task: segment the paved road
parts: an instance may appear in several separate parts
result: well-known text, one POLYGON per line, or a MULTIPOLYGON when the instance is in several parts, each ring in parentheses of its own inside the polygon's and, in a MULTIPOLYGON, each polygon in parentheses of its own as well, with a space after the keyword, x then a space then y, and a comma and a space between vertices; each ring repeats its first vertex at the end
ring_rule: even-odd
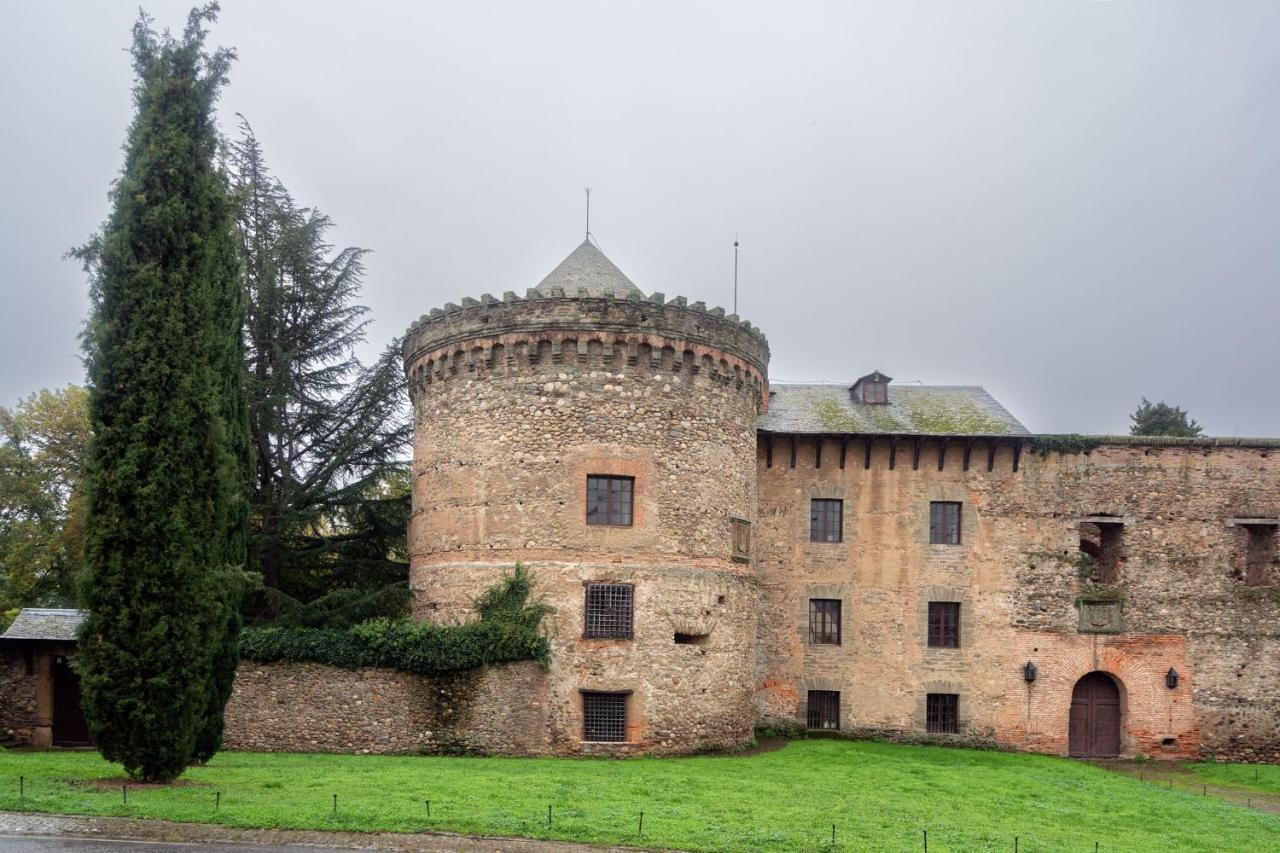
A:
POLYGON ((84 839, 48 837, 13 836, 0 835, 0 850, 4 853, 124 853, 131 850, 140 853, 303 853, 307 850, 321 851, 339 849, 328 847, 271 847, 230 844, 222 842, 210 843, 194 842, 174 843, 143 841, 84 839))

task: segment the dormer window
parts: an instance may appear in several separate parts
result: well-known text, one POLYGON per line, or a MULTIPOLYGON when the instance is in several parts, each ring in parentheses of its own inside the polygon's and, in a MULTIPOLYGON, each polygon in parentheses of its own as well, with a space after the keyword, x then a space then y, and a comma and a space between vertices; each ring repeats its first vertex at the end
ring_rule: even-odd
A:
POLYGON ((888 385, 893 380, 876 370, 871 374, 858 379, 850 389, 854 402, 869 404, 888 404, 888 385))

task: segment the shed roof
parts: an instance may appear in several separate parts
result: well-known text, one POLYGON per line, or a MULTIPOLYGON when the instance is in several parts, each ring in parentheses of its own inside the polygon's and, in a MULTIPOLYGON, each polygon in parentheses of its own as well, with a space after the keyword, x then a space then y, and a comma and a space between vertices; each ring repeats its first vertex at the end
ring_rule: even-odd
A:
POLYGON ((549 296, 552 289, 561 288, 565 296, 571 297, 580 296, 580 290, 586 289, 588 296, 597 297, 610 293, 616 298, 624 299, 633 294, 644 296, 639 288, 589 239, 583 242, 540 282, 534 290, 549 296))
POLYGON ((71 609, 41 608, 23 608, 13 622, 0 638, 10 640, 76 641, 77 631, 88 615, 86 611, 71 609))
POLYGON ((758 430, 779 433, 994 436, 1030 435, 1026 427, 980 386, 892 386, 888 404, 869 404, 855 401, 847 386, 830 384, 772 384, 768 411, 758 418, 758 430))

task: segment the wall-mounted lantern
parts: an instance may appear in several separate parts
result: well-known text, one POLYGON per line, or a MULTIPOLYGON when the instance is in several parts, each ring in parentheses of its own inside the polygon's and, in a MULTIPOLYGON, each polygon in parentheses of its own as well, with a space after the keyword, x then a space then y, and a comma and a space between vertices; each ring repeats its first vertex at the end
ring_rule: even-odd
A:
POLYGON ((1178 672, 1171 666, 1166 675, 1166 685, 1171 690, 1176 688, 1178 684, 1179 676, 1178 672))
POLYGON ((1036 665, 1031 661, 1027 661, 1023 668, 1023 673, 1025 681, 1030 684, 1036 681, 1038 671, 1036 665))

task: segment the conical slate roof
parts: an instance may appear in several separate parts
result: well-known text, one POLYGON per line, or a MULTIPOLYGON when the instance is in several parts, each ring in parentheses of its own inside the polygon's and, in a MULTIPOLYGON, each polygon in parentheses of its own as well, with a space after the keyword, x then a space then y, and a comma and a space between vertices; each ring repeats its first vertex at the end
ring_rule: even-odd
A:
POLYGON ((633 294, 644 295, 633 282, 588 239, 583 242, 540 282, 535 289, 540 293, 547 294, 554 288, 562 288, 566 297, 580 296, 579 290, 585 289, 590 297, 599 297, 610 291, 615 298, 624 299, 633 294))

